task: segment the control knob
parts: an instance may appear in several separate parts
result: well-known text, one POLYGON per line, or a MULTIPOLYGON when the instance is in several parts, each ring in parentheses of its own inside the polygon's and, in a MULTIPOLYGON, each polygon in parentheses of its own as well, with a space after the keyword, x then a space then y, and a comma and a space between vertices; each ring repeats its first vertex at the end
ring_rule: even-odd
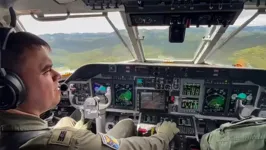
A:
POLYGON ((115 123, 113 122, 107 122, 105 126, 105 131, 107 132, 112 129, 115 125, 115 123))
POLYGON ((178 90, 179 89, 179 85, 178 84, 174 84, 173 87, 173 89, 178 90))
POLYGON ((111 124, 109 124, 108 127, 109 130, 113 128, 113 125, 111 124))
POLYGON ((169 84, 165 84, 164 87, 165 90, 170 90, 171 89, 171 85, 169 84))

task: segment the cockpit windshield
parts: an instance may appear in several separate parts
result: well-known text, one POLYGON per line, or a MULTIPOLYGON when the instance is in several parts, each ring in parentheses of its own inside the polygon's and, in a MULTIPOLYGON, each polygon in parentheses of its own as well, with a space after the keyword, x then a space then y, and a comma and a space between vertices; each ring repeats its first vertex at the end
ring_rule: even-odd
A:
MULTIPOLYGON (((120 62, 136 60, 137 56, 134 49, 124 22, 119 12, 110 12, 107 14, 114 26, 113 27, 105 16, 99 16, 79 18, 71 18, 63 21, 41 22, 36 20, 30 15, 24 16, 20 16, 19 20, 27 31, 37 34, 47 41, 53 49, 52 56, 56 69, 60 71, 74 70, 85 64, 100 62, 120 62), (118 34, 114 31, 117 29, 118 34)), ((243 10, 234 25, 228 27, 222 37, 218 40, 213 48, 204 60, 205 64, 228 66, 240 63, 246 67, 261 68, 266 69, 266 64, 264 59, 266 56, 266 15, 252 16, 257 12, 254 10, 243 10), (251 18, 256 18, 242 30, 227 42, 227 39, 245 22, 251 18)), ((186 29, 185 41, 182 43, 170 43, 168 38, 169 28, 165 26, 146 26, 137 28, 139 36, 134 40, 140 40, 142 51, 143 49, 144 60, 148 61, 153 60, 161 61, 168 60, 175 60, 187 62, 192 62, 195 60, 201 44, 208 35, 212 27, 198 27, 192 26, 186 29)), ((208 42, 213 42, 210 36, 208 42)))
MULTIPOLYGON (((43 22, 35 20, 31 15, 22 16, 21 15, 19 19, 22 23, 26 31, 31 32, 38 35, 42 38, 47 41, 52 48, 52 58, 54 63, 55 69, 61 72, 77 69, 83 65, 90 63, 103 62, 117 62, 134 60, 134 56, 132 52, 132 46, 129 39, 127 31, 126 32, 125 27, 120 15, 117 11, 112 13, 108 13, 108 16, 114 25, 120 33, 128 48, 123 44, 105 17, 100 16, 96 17, 76 18, 70 18, 66 20, 62 21, 43 22)), ((95 12, 90 15, 97 15, 95 12)))
POLYGON ((138 27, 139 32, 142 37, 144 38, 142 41, 143 48, 145 57, 147 60, 149 59, 178 60, 188 60, 192 61, 193 60, 199 46, 202 41, 202 39, 208 32, 210 28, 206 27, 201 27, 197 28, 194 26, 191 27, 186 29, 185 41, 182 43, 170 43, 169 40, 169 28, 168 26, 166 27, 138 27))
POLYGON ((244 10, 240 15, 236 22, 233 26, 229 26, 229 27, 218 42, 217 42, 215 48, 214 46, 213 52, 209 54, 208 58, 206 60, 207 63, 211 64, 224 65, 241 64, 246 67, 255 68, 259 68, 266 69, 266 64, 265 60, 266 56, 266 14, 261 14, 256 17, 254 16, 257 11, 255 10, 244 10), (230 36, 232 34, 242 25, 249 19, 253 19, 251 22, 232 38, 225 43, 225 42, 230 36))

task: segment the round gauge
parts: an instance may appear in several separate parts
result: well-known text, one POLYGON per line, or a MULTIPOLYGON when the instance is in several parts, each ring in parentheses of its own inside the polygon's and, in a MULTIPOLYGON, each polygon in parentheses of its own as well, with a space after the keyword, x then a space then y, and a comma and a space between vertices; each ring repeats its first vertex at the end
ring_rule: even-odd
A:
POLYGON ((165 90, 170 90, 171 89, 171 85, 169 84, 165 84, 164 87, 165 90))
POLYGON ((147 24, 151 24, 152 22, 152 20, 149 16, 147 19, 146 17, 146 22, 147 24))
POLYGON ((138 17, 136 19, 135 17, 135 22, 138 24, 142 24, 144 22, 142 18, 138 17))
POLYGON ((237 94, 232 94, 231 99, 235 100, 237 98, 237 94))
POLYGON ((252 94, 249 94, 246 99, 248 100, 246 101, 251 101, 253 98, 252 94))
POLYGON ((224 112, 225 107, 225 103, 227 95, 227 89, 213 88, 207 88, 206 90, 205 97, 204 110, 207 112, 224 112))

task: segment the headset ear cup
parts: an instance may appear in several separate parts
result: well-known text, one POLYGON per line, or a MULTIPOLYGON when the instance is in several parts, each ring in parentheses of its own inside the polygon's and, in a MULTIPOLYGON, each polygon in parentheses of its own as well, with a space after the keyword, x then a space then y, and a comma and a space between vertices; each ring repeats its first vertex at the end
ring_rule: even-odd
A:
POLYGON ((7 72, 7 74, 6 78, 11 82, 11 86, 14 90, 16 94, 16 106, 18 106, 18 105, 23 103, 26 97, 26 89, 24 84, 21 78, 16 74, 12 72, 7 72))
MULTIPOLYGON (((5 110, 15 108, 24 101, 26 95, 26 90, 24 85, 22 81, 19 77, 19 76, 13 73, 9 72, 7 72, 5 68, 1 68, 2 75, 0 78, 0 110, 5 110), (2 73, 5 72, 7 73, 2 73)), ((0 31, 0 52, 8 50, 7 47, 7 45, 9 38, 11 34, 15 33, 15 29, 13 28, 1 28, 0 31)), ((1 55, 1 59, 3 57, 5 57, 1 55)))
POLYGON ((15 108, 16 104, 16 93, 13 88, 12 88, 10 84, 9 85, 7 80, 6 82, 6 78, 1 77, 0 80, 0 86, 1 84, 0 93, 0 110, 6 110, 15 108))
POLYGON ((22 103, 23 103, 26 97, 26 91, 25 86, 23 82, 20 77, 16 74, 8 71, 4 79, 2 77, 1 84, 3 87, 1 91, 1 99, 2 104, 1 105, 1 109, 5 109, 5 110, 9 109, 13 109, 15 108, 22 103))

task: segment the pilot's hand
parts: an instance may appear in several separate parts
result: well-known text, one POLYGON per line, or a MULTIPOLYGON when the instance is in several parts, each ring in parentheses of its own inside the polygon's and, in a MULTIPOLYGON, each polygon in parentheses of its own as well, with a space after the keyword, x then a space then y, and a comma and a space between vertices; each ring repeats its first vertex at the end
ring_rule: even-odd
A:
POLYGON ((168 140, 172 140, 175 135, 180 131, 176 126, 176 123, 167 121, 165 121, 158 127, 157 128, 157 134, 164 134, 170 139, 168 140))
POLYGON ((74 127, 76 123, 76 122, 73 118, 69 117, 64 117, 60 119, 54 127, 55 128, 72 127, 74 127))

